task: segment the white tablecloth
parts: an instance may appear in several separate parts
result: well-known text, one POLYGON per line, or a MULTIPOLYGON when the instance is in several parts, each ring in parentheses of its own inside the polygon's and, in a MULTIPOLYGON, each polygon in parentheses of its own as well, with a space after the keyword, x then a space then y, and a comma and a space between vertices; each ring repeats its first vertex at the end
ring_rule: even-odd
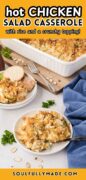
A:
MULTIPOLYGON (((28 111, 29 110, 33 108, 40 108, 42 104, 42 101, 45 101, 50 99, 54 99, 56 103, 57 104, 52 107, 62 113, 64 112, 64 107, 62 98, 62 94, 54 95, 50 93, 42 88, 38 86, 38 90, 36 98, 28 105, 22 108, 14 110, 1 110, 0 108, 0 138, 3 133, 3 131, 7 129, 8 130, 13 131, 14 124, 16 120, 20 116, 23 114, 27 113, 28 111)), ((0 168, 8 168, 12 167, 17 168, 23 167, 21 168, 26 168, 26 162, 30 162, 32 168, 36 168, 40 167, 41 163, 40 160, 35 160, 35 157, 39 157, 38 156, 32 154, 27 152, 22 149, 21 148, 17 143, 12 144, 14 145, 6 145, 4 146, 0 144, 0 168), (12 147, 17 147, 17 151, 14 153, 11 152, 12 147), (21 162, 17 162, 16 163, 15 158, 18 158, 17 157, 22 159, 22 161, 21 162)), ((67 162, 67 157, 66 150, 64 150, 60 152, 52 155, 46 156, 42 156, 40 157, 43 161, 43 167, 46 168, 66 168, 68 167, 67 162)))

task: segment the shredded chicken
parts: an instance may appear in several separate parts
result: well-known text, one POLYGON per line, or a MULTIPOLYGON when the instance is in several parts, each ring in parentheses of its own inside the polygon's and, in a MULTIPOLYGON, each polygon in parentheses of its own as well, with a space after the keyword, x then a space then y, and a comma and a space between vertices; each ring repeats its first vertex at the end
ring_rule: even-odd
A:
POLYGON ((24 100, 27 96, 29 91, 30 92, 32 90, 35 84, 35 81, 27 77, 26 76, 23 80, 17 81, 12 81, 9 79, 5 78, 1 80, 0 81, 0 103, 6 103, 6 104, 18 102, 24 100))
POLYGON ((32 150, 33 151, 42 151, 46 149, 48 149, 54 144, 57 142, 62 141, 70 137, 70 129, 64 117, 62 116, 58 113, 53 111, 51 112, 43 111, 39 111, 38 113, 32 116, 27 115, 22 118, 23 122, 18 128, 16 132, 17 137, 21 143, 25 145, 27 148, 32 150))

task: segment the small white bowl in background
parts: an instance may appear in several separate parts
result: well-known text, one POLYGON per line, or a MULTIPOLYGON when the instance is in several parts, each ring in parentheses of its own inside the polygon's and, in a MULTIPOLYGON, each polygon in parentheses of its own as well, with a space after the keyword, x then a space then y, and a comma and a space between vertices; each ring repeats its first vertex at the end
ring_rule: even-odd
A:
MULTIPOLYGON (((35 97, 37 93, 37 83, 35 83, 35 85, 31 92, 28 92, 27 97, 23 100, 19 102, 12 103, 8 104, 0 103, 0 109, 15 109, 20 108, 30 103, 35 97)), ((33 81, 34 79, 31 75, 28 75, 33 81)))

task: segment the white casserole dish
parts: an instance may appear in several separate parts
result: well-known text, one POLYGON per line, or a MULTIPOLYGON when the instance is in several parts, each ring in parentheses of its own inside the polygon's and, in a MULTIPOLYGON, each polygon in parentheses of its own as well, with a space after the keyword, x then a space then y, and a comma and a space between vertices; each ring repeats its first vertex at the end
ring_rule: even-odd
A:
POLYGON ((79 57, 74 61, 68 62, 63 61, 55 57, 44 52, 33 47, 32 46, 25 43, 19 40, 15 39, 1 39, 0 41, 6 46, 18 53, 27 58, 47 68, 65 77, 69 77, 70 76, 80 69, 86 65, 86 54, 83 55, 79 57))

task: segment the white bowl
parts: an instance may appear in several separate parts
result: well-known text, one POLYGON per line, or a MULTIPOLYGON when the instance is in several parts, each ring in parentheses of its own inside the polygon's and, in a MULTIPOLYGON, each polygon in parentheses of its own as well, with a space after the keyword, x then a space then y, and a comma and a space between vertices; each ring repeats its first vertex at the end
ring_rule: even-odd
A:
MULTIPOLYGON (((15 109, 20 108, 28 104, 35 98, 37 91, 37 83, 35 83, 35 85, 31 92, 28 92, 28 94, 25 100, 19 102, 7 104, 0 103, 0 109, 15 109)), ((28 75, 30 78, 34 80, 34 78, 30 75, 28 75)))
MULTIPOLYGON (((35 152, 29 149, 27 149, 27 147, 19 141, 17 137, 16 132, 19 126, 21 125, 22 121, 22 117, 20 117, 16 122, 14 126, 13 132, 14 130, 14 136, 16 140, 21 147, 22 148, 29 153, 31 153, 39 155, 48 155, 59 152, 60 151, 64 149, 70 142, 71 141, 67 141, 56 143, 50 148, 50 149, 42 151, 43 152, 35 152)), ((33 109, 28 112, 29 113, 23 114, 26 115, 33 115, 40 111, 49 111, 47 112, 56 111, 52 109, 39 108, 41 109, 33 109)), ((71 134, 71 138, 73 134, 73 129, 71 124, 69 120, 63 115, 60 113, 65 119, 65 120, 68 124, 68 125, 70 128, 71 134)))

